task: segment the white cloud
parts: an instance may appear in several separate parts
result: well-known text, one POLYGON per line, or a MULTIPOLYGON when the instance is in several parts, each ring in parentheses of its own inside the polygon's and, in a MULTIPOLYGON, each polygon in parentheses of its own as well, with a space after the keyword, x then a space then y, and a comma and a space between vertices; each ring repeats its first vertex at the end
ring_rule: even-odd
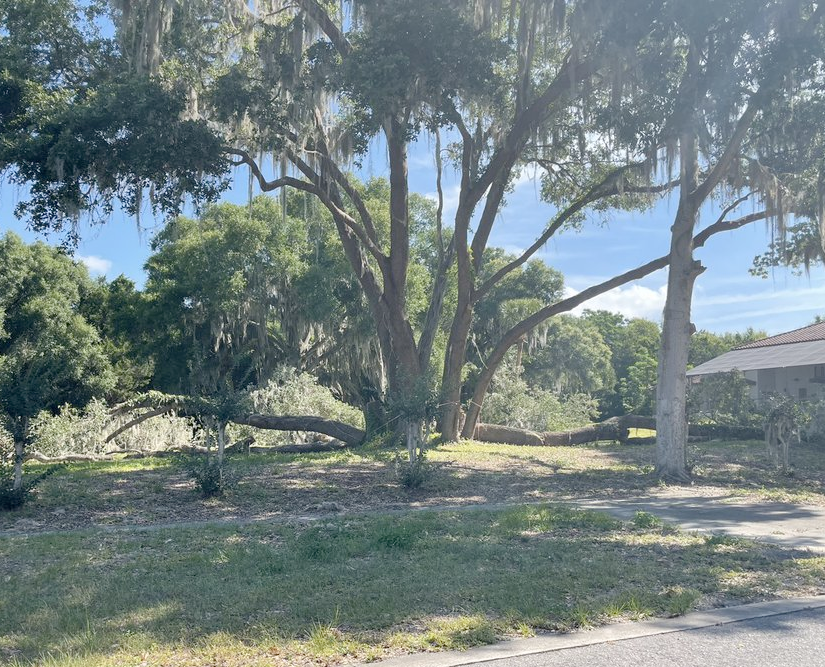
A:
MULTIPOLYGON (((452 226, 452 222, 458 207, 460 196, 460 185, 452 185, 443 189, 443 219, 446 226, 452 226)), ((427 193, 425 196, 437 203, 438 199, 437 193, 427 193)))
POLYGON ((88 256, 79 255, 75 258, 86 266, 92 275, 105 275, 112 269, 112 261, 92 255, 88 256))
POLYGON ((724 294, 712 296, 700 296, 694 300, 695 304, 701 306, 720 306, 767 301, 781 301, 784 305, 787 301, 796 302, 804 298, 815 298, 821 303, 821 297, 825 295, 825 287, 813 287, 809 288, 783 289, 777 290, 764 290, 748 294, 724 294))
MULTIPOLYGON (((579 315, 584 309, 595 310, 605 310, 623 315, 628 318, 644 318, 659 321, 661 318, 666 296, 666 284, 655 290, 639 285, 631 285, 624 287, 619 287, 592 298, 573 310, 573 314, 579 315)), ((579 291, 566 286, 566 296, 576 295, 579 291)))
POLYGON ((544 168, 533 165, 523 168, 513 182, 513 187, 516 189, 528 185, 536 189, 536 192, 540 192, 541 186, 541 181, 546 172, 544 168))

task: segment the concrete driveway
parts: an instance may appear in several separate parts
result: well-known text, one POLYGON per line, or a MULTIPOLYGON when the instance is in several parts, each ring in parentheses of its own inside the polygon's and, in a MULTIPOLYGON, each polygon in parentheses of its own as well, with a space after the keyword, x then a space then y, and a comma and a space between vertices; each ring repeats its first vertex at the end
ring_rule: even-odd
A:
POLYGON ((679 526, 684 530, 724 534, 755 539, 795 548, 805 548, 825 553, 825 508, 787 503, 746 501, 730 496, 710 496, 678 491, 661 494, 615 499, 586 499, 571 503, 581 507, 605 512, 624 520, 632 520, 636 512, 642 511, 654 514, 666 522, 679 526))

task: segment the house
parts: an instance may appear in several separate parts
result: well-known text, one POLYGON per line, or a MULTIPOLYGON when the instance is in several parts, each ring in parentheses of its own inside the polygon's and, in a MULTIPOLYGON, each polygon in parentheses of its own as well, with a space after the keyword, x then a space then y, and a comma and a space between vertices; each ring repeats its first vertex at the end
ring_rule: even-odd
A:
POLYGON ((741 371, 751 387, 751 397, 756 400, 769 393, 783 393, 801 400, 825 398, 825 322, 820 322, 809 326, 745 344, 689 370, 687 376, 696 382, 701 376, 730 371, 735 369, 741 371))

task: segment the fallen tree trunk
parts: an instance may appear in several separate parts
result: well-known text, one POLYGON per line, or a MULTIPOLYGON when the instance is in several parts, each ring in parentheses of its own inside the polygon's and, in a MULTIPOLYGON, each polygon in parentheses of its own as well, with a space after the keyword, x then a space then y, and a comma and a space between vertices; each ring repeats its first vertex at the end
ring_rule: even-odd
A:
MULTIPOLYGON (((362 443, 365 437, 365 431, 344 423, 312 415, 282 415, 242 414, 227 417, 226 421, 241 425, 248 425, 258 429, 319 433, 341 441, 350 446, 356 446, 362 443)), ((142 400, 134 403, 118 406, 110 412, 110 416, 117 417, 137 410, 149 408, 146 412, 137 415, 107 436, 105 442, 109 442, 127 430, 145 421, 163 414, 174 412, 182 416, 203 416, 212 414, 212 409, 206 401, 179 396, 150 395, 142 400)))
POLYGON ((493 424, 479 423, 476 427, 473 439, 483 442, 490 442, 530 446, 544 446, 543 434, 533 431, 493 424))
MULTIPOLYGON (((121 455, 128 459, 155 458, 164 458, 184 454, 195 454, 204 455, 209 451, 203 446, 194 445, 161 450, 111 450, 99 455, 70 454, 54 457, 50 457, 35 451, 26 454, 25 461, 31 460, 43 463, 54 464, 78 462, 102 462, 118 460, 121 455)), ((334 451, 347 448, 349 444, 339 439, 271 447, 263 446, 244 446, 244 441, 227 448, 225 454, 248 453, 276 454, 281 453, 310 453, 334 451)))
MULTIPOLYGON (((601 422, 579 428, 556 432, 538 432, 497 425, 479 423, 474 434, 474 439, 483 442, 533 446, 565 446, 583 444, 600 441, 618 441, 623 443, 628 441, 629 428, 656 430, 656 418, 636 415, 626 415, 619 417, 613 417, 601 422)), ((765 436, 761 428, 740 427, 702 424, 689 426, 689 436, 709 439, 714 438, 742 440, 749 439, 761 439, 765 436)))
POLYGON ((365 432, 348 424, 315 416, 277 416, 257 414, 249 414, 234 417, 229 420, 236 424, 246 425, 261 429, 288 431, 298 431, 324 434, 341 441, 350 446, 359 445, 364 440, 365 432))

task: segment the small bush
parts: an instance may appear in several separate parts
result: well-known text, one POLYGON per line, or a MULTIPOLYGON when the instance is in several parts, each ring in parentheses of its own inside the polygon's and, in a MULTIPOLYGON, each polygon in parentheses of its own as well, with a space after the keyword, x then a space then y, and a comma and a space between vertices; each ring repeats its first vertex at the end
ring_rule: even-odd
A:
POLYGON ((196 455, 182 459, 182 464, 189 476, 194 481, 196 490, 203 498, 222 498, 235 486, 236 480, 226 463, 220 467, 214 459, 196 455))
POLYGON ((691 422, 731 426, 751 427, 760 425, 763 418, 756 404, 751 398, 749 385, 740 371, 734 370, 729 372, 702 377, 700 382, 688 384, 687 405, 688 417, 691 422))
POLYGON ((408 489, 416 489, 422 487, 425 483, 432 475, 434 468, 432 463, 426 459, 426 455, 424 451, 420 451, 417 456, 415 462, 410 462, 409 459, 398 455, 395 460, 395 477, 399 484, 408 489))

